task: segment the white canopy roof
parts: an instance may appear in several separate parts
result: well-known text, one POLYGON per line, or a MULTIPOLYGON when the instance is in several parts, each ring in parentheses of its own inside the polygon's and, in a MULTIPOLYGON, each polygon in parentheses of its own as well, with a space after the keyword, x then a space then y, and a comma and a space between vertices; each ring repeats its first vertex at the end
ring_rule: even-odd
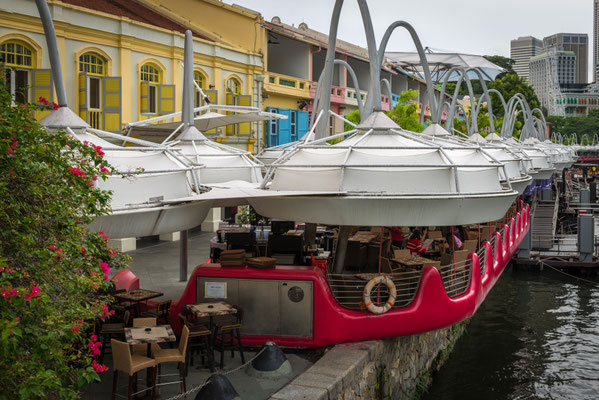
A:
MULTIPOLYGON (((296 198, 293 202, 293 207, 288 207, 288 214, 270 200, 269 207, 280 209, 276 216, 282 218, 293 215, 295 219, 314 222, 319 214, 325 222, 346 225, 355 225, 357 221, 365 221, 364 215, 340 214, 337 220, 318 209, 327 204, 331 205, 339 202, 338 206, 343 207, 351 203, 343 201, 344 196, 359 200, 367 200, 371 209, 371 225, 401 225, 414 224, 415 216, 402 213, 402 202, 409 203, 412 210, 418 209, 418 225, 442 225, 446 220, 457 221, 441 217, 442 213, 452 213, 450 202, 457 199, 456 205, 466 198, 502 198, 508 203, 497 208, 498 214, 488 213, 483 216, 473 211, 469 216, 458 220, 462 223, 482 222, 491 215, 502 215, 517 193, 501 186, 499 171, 503 164, 493 160, 477 147, 456 144, 441 146, 410 132, 403 131, 382 112, 375 112, 359 125, 355 134, 336 144, 328 145, 327 138, 298 145, 269 168, 264 185, 273 191, 305 190, 309 191, 336 192, 343 195, 336 201, 329 198, 311 202, 314 206, 305 209, 305 216, 298 208, 296 198), (380 213, 382 207, 388 210, 392 202, 395 208, 384 217, 380 213), (439 200, 447 200, 441 210, 440 205, 439 200), (418 204, 412 202, 417 198, 418 204)), ((258 199, 249 199, 250 203, 269 216, 269 210, 264 207, 265 201, 258 199)))
MULTIPOLYGON (((494 80, 497 75, 505 70, 481 56, 459 53, 426 53, 426 58, 431 70, 433 81, 439 81, 445 79, 445 74, 451 67, 461 67, 465 69, 474 68, 480 68, 485 79, 494 80)), ((385 55, 390 63, 408 71, 417 73, 422 76, 423 72, 422 65, 418 53, 406 52, 387 52, 385 55)), ((449 81, 455 81, 459 79, 459 75, 457 73, 450 77, 449 81)), ((478 79, 478 76, 471 71, 468 75, 470 79, 478 79)))
MULTIPOLYGON (((193 112, 204 112, 194 117, 194 124, 197 130, 204 132, 224 126, 251 122, 281 119, 287 119, 285 115, 261 111, 259 108, 253 107, 212 105, 195 108, 193 112)), ((138 135, 163 135, 164 138, 181 125, 181 121, 169 122, 155 124, 145 121, 140 121, 129 125, 130 133, 138 135)), ((160 119, 177 118, 181 113, 179 112, 160 117, 160 119)))

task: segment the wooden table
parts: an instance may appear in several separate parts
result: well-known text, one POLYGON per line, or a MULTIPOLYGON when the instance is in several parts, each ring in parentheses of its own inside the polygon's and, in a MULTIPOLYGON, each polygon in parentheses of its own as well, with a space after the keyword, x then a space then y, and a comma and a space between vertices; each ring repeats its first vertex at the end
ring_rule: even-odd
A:
POLYGON ((379 236, 379 233, 374 233, 370 231, 358 231, 347 240, 353 241, 357 241, 361 243, 362 244, 368 244, 379 236))
POLYGON ((230 305, 222 301, 218 301, 220 302, 188 304, 184 306, 191 312, 194 313, 196 317, 200 318, 205 317, 211 317, 219 315, 223 315, 236 314, 237 310, 230 305))
MULTIPOLYGON (((125 327, 124 331, 126 342, 131 345, 138 344, 147 344, 147 357, 151 359, 151 343, 157 343, 172 342, 176 341, 176 337, 171 326, 169 325, 158 325, 160 326, 148 327, 125 327)), ((151 376, 148 370, 146 381, 148 388, 151 384, 151 376)))
POLYGON ((138 317, 141 315, 140 310, 140 302, 148 300, 154 298, 159 297, 165 295, 162 293, 149 290, 141 289, 137 289, 127 292, 114 294, 114 297, 121 301, 125 301, 129 302, 136 303, 136 316, 138 317))
POLYGON ((393 261, 407 268, 421 268, 429 263, 434 263, 434 261, 423 257, 417 256, 415 257, 409 257, 395 258, 391 261, 393 261))
MULTIPOLYGON (((190 312, 194 314, 196 318, 200 318, 209 317, 209 328, 212 332, 213 326, 213 317, 232 314, 236 314, 237 310, 233 307, 227 303, 222 301, 217 302, 205 303, 188 304, 184 306, 190 312)), ((209 357, 210 370, 213 371, 214 369, 214 357, 209 357)), ((214 338, 213 336, 211 346, 214 347, 214 338)))

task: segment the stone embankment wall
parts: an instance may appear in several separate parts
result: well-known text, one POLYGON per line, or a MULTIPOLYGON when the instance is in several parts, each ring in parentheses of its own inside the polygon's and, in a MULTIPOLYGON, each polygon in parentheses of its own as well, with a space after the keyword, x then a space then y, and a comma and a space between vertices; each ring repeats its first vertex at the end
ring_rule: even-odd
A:
POLYGON ((426 389, 430 382, 430 374, 439 368, 449 355, 455 342, 464 333, 467 321, 448 328, 420 334, 389 339, 336 345, 311 367, 278 392, 272 395, 271 399, 284 400, 309 399, 314 400, 411 399, 418 398, 426 389))

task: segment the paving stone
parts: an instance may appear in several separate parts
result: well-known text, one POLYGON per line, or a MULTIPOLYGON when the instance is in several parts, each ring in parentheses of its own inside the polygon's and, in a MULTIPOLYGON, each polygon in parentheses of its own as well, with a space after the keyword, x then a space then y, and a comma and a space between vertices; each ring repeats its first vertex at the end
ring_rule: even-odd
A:
POLYGON ((334 376, 315 373, 311 372, 308 370, 293 381, 293 385, 303 386, 315 388, 319 388, 327 390, 329 399, 332 400, 336 399, 343 389, 343 375, 341 374, 334 376))
POLYGON ((347 389, 347 388, 352 386, 357 374, 360 372, 356 365, 351 366, 339 365, 326 365, 317 363, 310 368, 305 372, 313 374, 318 374, 336 378, 337 377, 341 378, 342 382, 342 386, 343 390, 347 389))
POLYGON ((317 363, 321 365, 338 366, 338 365, 355 366, 360 369, 369 361, 369 354, 368 350, 362 350, 345 347, 346 348, 335 347, 324 355, 317 363))
POLYGON ((271 399, 282 400, 328 400, 328 394, 327 390, 319 388, 312 388, 303 386, 299 386, 292 384, 286 386, 271 396, 271 399))

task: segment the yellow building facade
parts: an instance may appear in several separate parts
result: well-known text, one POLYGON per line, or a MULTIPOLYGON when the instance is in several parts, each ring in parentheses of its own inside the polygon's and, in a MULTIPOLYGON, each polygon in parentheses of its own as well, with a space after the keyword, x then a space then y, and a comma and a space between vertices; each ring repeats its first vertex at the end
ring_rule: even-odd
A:
MULTIPOLYGON (((181 110, 184 31, 191 28, 194 38, 194 79, 215 104, 235 104, 261 107, 261 85, 264 80, 263 46, 266 42, 264 30, 255 28, 261 24, 261 17, 258 13, 212 0, 159 1, 155 0, 113 1, 98 0, 93 3, 75 0, 56 1, 48 0, 55 26, 67 96, 68 105, 93 127, 109 131, 120 132, 124 124, 181 110)), ((48 51, 37 9, 33 0, 5 0, 0 10, 0 56, 6 82, 15 97, 15 101, 37 101, 40 96, 53 100, 48 51)), ((214 133, 221 136, 218 140, 251 151, 260 130, 257 124, 243 124, 214 133)), ((196 96, 196 106, 201 105, 201 96, 196 96)))

